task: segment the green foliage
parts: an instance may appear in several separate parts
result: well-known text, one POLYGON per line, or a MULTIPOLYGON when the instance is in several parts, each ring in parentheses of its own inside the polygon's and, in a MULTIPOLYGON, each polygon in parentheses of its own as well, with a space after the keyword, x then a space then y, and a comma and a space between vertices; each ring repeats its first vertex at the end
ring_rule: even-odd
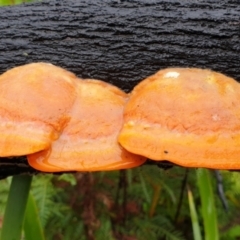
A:
POLYGON ((62 217, 62 216, 59 210, 68 207, 66 206, 60 202, 56 202, 57 195, 60 194, 61 189, 57 188, 54 187, 53 182, 53 175, 48 174, 50 175, 39 175, 34 178, 32 186, 32 192, 38 206, 39 210, 39 215, 41 222, 42 226, 45 227, 47 223, 52 216, 55 216, 62 217))
POLYGON ((137 239, 141 240, 150 239, 160 239, 160 238, 172 240, 180 240, 184 239, 182 235, 179 231, 175 230, 173 226, 170 221, 163 216, 159 215, 153 217, 149 217, 147 216, 140 218, 136 218, 131 224, 133 229, 135 229, 135 231, 131 233, 138 238, 137 239))
MULTIPOLYGON (((123 171, 66 174, 58 175, 47 174, 34 176, 31 191, 37 206, 35 214, 38 212, 40 220, 44 230, 46 240, 85 240, 92 239, 99 240, 103 239, 116 240, 142 240, 146 239, 157 240, 193 239, 197 240, 190 228, 192 222, 189 207, 189 202, 186 188, 183 189, 183 197, 182 202, 179 206, 183 180, 186 172, 184 168, 176 167, 166 171, 154 166, 149 165, 134 169, 123 171)), ((239 174, 223 170, 224 187, 229 205, 229 212, 225 211, 217 194, 214 175, 209 172, 209 177, 213 192, 211 201, 209 194, 205 194, 207 202, 214 201, 216 205, 219 234, 219 240, 231 240, 239 238, 240 234, 239 222, 240 214, 240 196, 239 174)), ((192 201, 195 205, 195 214, 198 219, 198 226, 201 234, 205 232, 205 218, 202 212, 201 194, 198 188, 196 170, 189 170, 187 184, 191 187, 192 201)), ((2 219, 4 207, 6 200, 10 179, 0 180, 0 219, 2 219)), ((201 180, 204 187, 204 193, 207 189, 205 180, 201 180)), ((33 222, 28 225, 34 227, 33 222)))
POLYGON ((137 237, 137 239, 146 239, 146 236, 151 236, 151 240, 162 238, 166 239, 184 239, 180 231, 176 230, 171 221, 171 207, 166 211, 170 213, 168 217, 157 213, 158 209, 165 211, 164 202, 170 199, 171 205, 176 205, 176 201, 177 197, 171 189, 159 176, 164 175, 162 171, 154 166, 149 166, 142 168, 118 172, 82 173, 62 175, 60 177, 51 175, 41 175, 36 177, 33 182, 33 193, 39 208, 39 214, 45 229, 47 239, 88 239, 88 234, 93 234, 96 239, 117 239, 127 237, 137 237), (165 199, 161 198, 163 195, 165 199))
POLYGON ((0 237, 1 235, 2 225, 3 217, 5 209, 8 196, 9 190, 9 189, 11 182, 12 177, 11 177, 4 179, 0 181, 0 197, 1 195, 0 200, 0 237))
POLYGON ((7 177, 9 178, 3 179, 0 181, 0 197, 1 195, 0 200, 0 216, 3 216, 8 196, 10 184, 11 184, 12 177, 7 177))
POLYGON ((25 175, 16 175, 18 176, 13 176, 10 187, 10 192, 9 190, 8 198, 4 214, 4 217, 2 227, 1 236, 1 240, 16 240, 20 239, 22 232, 23 221, 25 212, 25 208, 27 204, 28 196, 31 184, 32 178, 31 176, 25 175))
POLYGON ((0 0, 0 6, 14 5, 24 3, 31 2, 34 0, 0 0))
POLYGON ((36 203, 34 198, 30 192, 29 194, 27 204, 25 212, 24 223, 24 230, 25 240, 43 240, 45 239, 43 231, 43 229, 40 222, 39 215, 36 203))
POLYGON ((201 211, 204 222, 205 238, 203 239, 208 240, 218 240, 219 238, 218 228, 217 221, 216 210, 215 205, 215 201, 212 187, 211 178, 209 171, 210 170, 204 169, 198 169, 197 172, 197 179, 198 183, 202 206, 201 211))
POLYGON ((188 197, 190 213, 192 224, 194 240, 202 240, 202 236, 201 234, 200 227, 198 219, 198 216, 195 205, 192 193, 189 187, 188 188, 188 197))

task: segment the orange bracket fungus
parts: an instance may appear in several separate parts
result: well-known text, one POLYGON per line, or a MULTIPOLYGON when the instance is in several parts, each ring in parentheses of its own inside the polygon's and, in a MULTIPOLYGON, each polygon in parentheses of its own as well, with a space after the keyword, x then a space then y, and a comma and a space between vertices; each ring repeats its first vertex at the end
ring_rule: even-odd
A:
POLYGON ((116 87, 98 80, 79 80, 76 85, 77 97, 70 114, 71 118, 58 139, 52 143, 51 148, 27 156, 30 166, 36 169, 47 172, 72 171, 88 171, 111 170, 122 169, 139 166, 145 162, 146 158, 131 153, 124 149, 118 144, 117 139, 120 130, 122 126, 123 118, 123 109, 127 99, 128 95, 116 87))
POLYGON ((193 68, 169 68, 158 72, 154 75, 149 77, 136 86, 132 92, 124 112, 124 124, 119 136, 119 143, 130 152, 144 156, 154 160, 168 160, 176 164, 187 167, 201 167, 219 169, 240 169, 240 84, 233 79, 213 71, 193 68))
POLYGON ((144 163, 147 158, 159 161, 167 160, 178 165, 188 167, 201 167, 217 169, 240 169, 240 84, 231 78, 209 70, 190 68, 171 68, 160 71, 144 80, 134 88, 130 96, 116 87, 98 80, 86 80, 78 79, 74 74, 53 65, 45 63, 32 63, 9 70, 0 76, 0 157, 6 157, 27 155, 28 162, 35 169, 46 172, 77 171, 94 171, 124 169, 138 166, 144 163))
POLYGON ((48 148, 51 144, 53 140, 57 139, 63 128, 69 120, 69 112, 75 100, 75 87, 76 79, 75 75, 65 70, 48 63, 33 63, 11 69, 0 76, 0 157, 11 156, 17 156, 29 154, 48 148))

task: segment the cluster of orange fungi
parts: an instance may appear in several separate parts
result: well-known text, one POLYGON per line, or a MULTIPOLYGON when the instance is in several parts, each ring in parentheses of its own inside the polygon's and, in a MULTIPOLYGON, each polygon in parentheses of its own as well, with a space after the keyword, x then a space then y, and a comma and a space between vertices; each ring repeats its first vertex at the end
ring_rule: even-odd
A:
POLYGON ((87 79, 79 79, 72 73, 48 63, 33 63, 11 69, 0 76, 0 157, 26 156, 29 164, 35 169, 46 172, 77 171, 92 171, 125 169, 139 166, 145 162, 147 158, 158 161, 167 160, 178 165, 186 167, 201 167, 219 169, 240 169, 240 84, 233 79, 214 71, 192 68, 171 68, 162 70, 144 80, 137 85, 129 95, 116 87, 99 80, 87 79))

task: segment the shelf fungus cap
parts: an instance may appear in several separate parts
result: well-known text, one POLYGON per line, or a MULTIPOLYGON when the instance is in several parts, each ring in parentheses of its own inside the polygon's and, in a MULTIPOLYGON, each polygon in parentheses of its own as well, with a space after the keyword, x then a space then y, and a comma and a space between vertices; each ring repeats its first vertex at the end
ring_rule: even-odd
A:
POLYGON ((68 114, 74 102, 76 96, 75 91, 75 85, 76 79, 75 75, 65 70, 48 63, 34 63, 14 68, 0 75, 0 157, 13 156, 17 156, 24 155, 39 151, 49 147, 52 141, 56 139, 69 119, 68 114))
POLYGON ((208 70, 189 68, 169 68, 158 72, 154 75, 149 77, 136 86, 132 92, 124 112, 124 124, 119 136, 119 141, 122 146, 133 153, 145 156, 153 160, 168 160, 176 164, 187 167, 201 167, 217 169, 240 169, 240 84, 233 79, 219 73, 208 70))
POLYGON ((77 86, 77 97, 71 112, 71 119, 64 129, 60 137, 52 145, 48 150, 44 150, 27 156, 29 164, 34 168, 41 171, 48 172, 73 171, 88 171, 113 170, 130 168, 138 166, 144 163, 147 158, 130 153, 119 145, 117 139, 120 130, 122 126, 123 118, 123 109, 127 99, 127 94, 116 87, 98 80, 79 80, 77 86))

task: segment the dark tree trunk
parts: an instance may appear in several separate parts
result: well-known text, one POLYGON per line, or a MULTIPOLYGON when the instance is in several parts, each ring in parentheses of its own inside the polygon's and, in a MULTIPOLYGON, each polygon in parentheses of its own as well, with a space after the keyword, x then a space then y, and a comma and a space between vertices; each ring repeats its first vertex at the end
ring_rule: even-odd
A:
MULTIPOLYGON (((159 0, 154 1, 144 0, 134 1, 90 0, 86 1, 66 0, 54 0, 31 4, 0 8, 0 73, 15 66, 38 61, 47 61, 72 71, 81 77, 101 79, 114 84, 129 92, 137 82, 162 68, 172 66, 209 68, 226 74, 240 81, 240 7, 239 0, 159 0)), ((28 170, 24 160, 15 159, 3 167, 3 158, 0 166, 0 175, 5 176, 28 170)))

